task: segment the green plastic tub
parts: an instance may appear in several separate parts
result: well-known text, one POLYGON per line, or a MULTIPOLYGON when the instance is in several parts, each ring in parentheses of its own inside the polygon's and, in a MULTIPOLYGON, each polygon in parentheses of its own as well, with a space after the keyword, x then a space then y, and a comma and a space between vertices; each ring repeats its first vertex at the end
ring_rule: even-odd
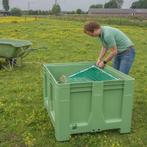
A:
POLYGON ((56 139, 59 141, 64 141, 69 140, 72 134, 84 133, 89 132, 99 132, 104 130, 117 129, 122 133, 129 133, 131 130, 131 122, 132 112, 134 84, 134 79, 129 76, 122 73, 108 66, 103 70, 95 69, 94 62, 83 62, 79 63, 57 64, 47 64, 43 66, 44 84, 43 88, 44 92, 44 104, 48 112, 53 125, 54 126, 56 139), (85 80, 85 73, 82 72, 86 70, 85 69, 89 71, 94 69, 94 73, 97 72, 99 78, 93 77, 93 76, 89 78, 89 73, 85 80), (63 82, 60 81, 60 77, 64 75, 66 80, 63 82), (81 78, 78 80, 76 79, 81 78))

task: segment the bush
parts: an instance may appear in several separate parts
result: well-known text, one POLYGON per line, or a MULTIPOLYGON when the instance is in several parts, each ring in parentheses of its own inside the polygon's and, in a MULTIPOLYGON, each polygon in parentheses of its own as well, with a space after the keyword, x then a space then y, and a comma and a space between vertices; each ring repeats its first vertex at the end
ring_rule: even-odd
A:
POLYGON ((18 8, 12 8, 11 11, 11 15, 14 16, 22 16, 22 10, 18 8))
POLYGON ((82 14, 82 10, 81 9, 77 9, 76 12, 78 14, 82 14))

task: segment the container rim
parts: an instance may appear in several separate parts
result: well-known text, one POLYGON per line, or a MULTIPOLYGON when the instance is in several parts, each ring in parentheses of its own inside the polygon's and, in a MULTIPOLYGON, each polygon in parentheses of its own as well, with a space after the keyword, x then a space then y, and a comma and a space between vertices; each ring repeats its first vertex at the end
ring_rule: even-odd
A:
POLYGON ((86 84, 90 83, 88 84, 95 83, 101 83, 108 82, 117 81, 132 80, 136 80, 130 76, 123 73, 119 71, 108 65, 106 65, 105 69, 108 70, 109 70, 113 73, 118 75, 119 76, 115 78, 119 78, 117 80, 115 79, 104 81, 89 81, 91 80, 87 81, 79 81, 78 83, 78 81, 70 83, 68 82, 63 83, 59 83, 54 77, 53 75, 48 68, 49 66, 51 67, 58 66, 71 65, 84 64, 82 65, 87 64, 95 65, 95 61, 91 61, 87 62, 87 61, 85 62, 78 62, 62 63, 55 63, 43 64, 43 65, 47 71, 48 71, 56 84, 60 86, 60 85, 64 85, 79 84, 83 84, 88 83, 86 84), (124 79, 122 79, 118 77, 122 77, 124 79))

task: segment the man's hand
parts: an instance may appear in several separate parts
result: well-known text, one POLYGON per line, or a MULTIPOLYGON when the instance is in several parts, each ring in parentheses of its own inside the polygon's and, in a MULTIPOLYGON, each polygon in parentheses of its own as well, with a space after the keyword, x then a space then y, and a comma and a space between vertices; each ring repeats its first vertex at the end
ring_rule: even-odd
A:
POLYGON ((105 67, 105 63, 104 65, 103 61, 102 61, 98 64, 99 68, 103 69, 105 67))
POLYGON ((102 47, 99 57, 96 64, 98 67, 99 65, 102 61, 107 51, 108 50, 104 47, 102 47))
POLYGON ((102 62, 99 58, 96 64, 98 67, 101 61, 102 62))

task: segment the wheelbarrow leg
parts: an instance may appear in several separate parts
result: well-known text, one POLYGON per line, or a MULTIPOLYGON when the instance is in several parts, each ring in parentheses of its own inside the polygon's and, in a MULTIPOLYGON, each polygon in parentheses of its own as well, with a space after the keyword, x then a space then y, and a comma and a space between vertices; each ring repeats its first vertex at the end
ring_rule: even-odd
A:
POLYGON ((17 59, 15 58, 8 58, 7 57, 6 62, 11 65, 16 65, 17 59))
POLYGON ((9 66, 10 70, 12 70, 14 66, 15 66, 17 61, 16 58, 8 58, 7 57, 6 62, 9 66))
POLYGON ((17 67, 21 67, 22 65, 22 57, 18 57, 14 59, 16 60, 13 61, 13 65, 15 65, 17 67))

